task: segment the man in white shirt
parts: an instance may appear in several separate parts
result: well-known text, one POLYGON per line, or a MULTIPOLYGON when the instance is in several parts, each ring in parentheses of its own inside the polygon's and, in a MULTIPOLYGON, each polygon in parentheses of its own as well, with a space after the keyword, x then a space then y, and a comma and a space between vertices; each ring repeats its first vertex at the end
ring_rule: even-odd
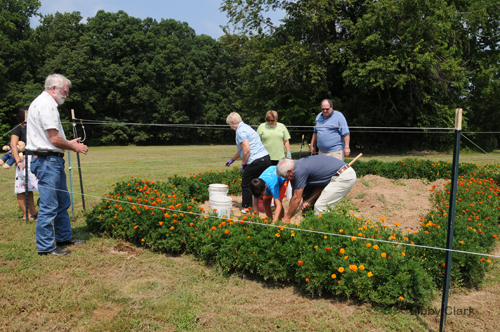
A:
POLYGON ((72 237, 71 223, 67 209, 71 204, 66 182, 64 154, 65 150, 70 150, 87 155, 88 149, 86 145, 78 143, 81 138, 77 138, 70 141, 66 139, 57 107, 62 104, 69 95, 70 81, 62 75, 54 74, 47 77, 45 84, 45 89, 31 104, 28 111, 27 128, 27 140, 26 151, 34 156, 31 162, 31 170, 38 179, 39 192, 40 196, 39 209, 36 231, 36 242, 39 255, 51 254, 56 256, 69 254, 70 251, 61 249, 62 246, 85 243, 85 240, 77 240, 72 237), (55 238, 57 246, 53 243, 55 238))

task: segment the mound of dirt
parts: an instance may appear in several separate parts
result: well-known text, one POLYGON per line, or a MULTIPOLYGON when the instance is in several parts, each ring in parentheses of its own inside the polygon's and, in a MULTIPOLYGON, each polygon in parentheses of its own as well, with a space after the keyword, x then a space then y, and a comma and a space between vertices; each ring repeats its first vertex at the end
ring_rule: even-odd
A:
MULTIPOLYGON (((346 197, 350 200, 357 211, 353 211, 355 216, 370 220, 375 221, 385 218, 384 224, 393 225, 397 222, 401 230, 417 230, 420 226, 420 218, 431 210, 433 206, 430 201, 430 194, 429 190, 435 185, 442 186, 445 180, 440 180, 430 183, 417 179, 395 180, 388 179, 378 176, 368 175, 357 179, 356 183, 346 197)), ((232 213, 235 216, 241 216, 242 202, 241 196, 232 196, 233 200, 232 213)), ((208 212, 210 209, 209 202, 207 201, 200 205, 208 212)), ((300 212, 293 218, 297 222, 302 221, 302 216, 300 212)), ((288 208, 289 200, 285 199, 283 203, 285 209, 288 208)), ((265 213, 260 213, 261 218, 265 216, 265 213)))

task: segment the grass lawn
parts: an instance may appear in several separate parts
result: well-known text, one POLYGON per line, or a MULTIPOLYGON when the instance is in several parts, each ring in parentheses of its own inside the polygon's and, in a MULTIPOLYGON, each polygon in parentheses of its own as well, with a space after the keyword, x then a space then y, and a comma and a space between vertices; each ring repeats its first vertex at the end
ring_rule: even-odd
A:
MULTIPOLYGON (((2 170, 0 196, 1 202, 0 221, 3 234, 0 243, 0 331, 263 331, 428 331, 439 330, 439 315, 423 311, 421 315, 398 309, 386 311, 367 304, 359 304, 348 299, 330 297, 310 297, 298 291, 294 286, 264 281, 251 275, 241 274, 222 275, 215 267, 204 266, 191 255, 161 255, 112 239, 89 233, 82 212, 76 155, 71 153, 75 207, 75 219, 72 224, 74 237, 88 240, 87 244, 71 247, 72 254, 62 257, 37 256, 35 241, 35 224, 22 221, 13 190, 14 170, 2 170)), ((235 154, 236 146, 115 147, 91 147, 87 156, 80 155, 87 211, 110 190, 112 183, 134 177, 151 180, 167 179, 174 174, 182 175, 224 168, 224 163, 235 154)), ((493 267, 480 289, 452 289, 449 304, 456 309, 474 308, 474 312, 448 315, 447 331, 497 331, 496 323, 500 313, 500 271, 498 260, 494 260, 493 267)), ((460 161, 481 164, 500 163, 500 150, 487 154, 461 154, 460 161)), ((451 162, 452 154, 433 154, 409 157, 451 162)), ((398 160, 406 156, 380 156, 366 154, 362 160, 376 159, 388 161, 398 160)), ((300 145, 293 145, 294 157, 298 157, 300 145)), ((308 152, 303 148, 303 156, 308 152)), ((435 304, 439 310, 439 300, 435 304)))

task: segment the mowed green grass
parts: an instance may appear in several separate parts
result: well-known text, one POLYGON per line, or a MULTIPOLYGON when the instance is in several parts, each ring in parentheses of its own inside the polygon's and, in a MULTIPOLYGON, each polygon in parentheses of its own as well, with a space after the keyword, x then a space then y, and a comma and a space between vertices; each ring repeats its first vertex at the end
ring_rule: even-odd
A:
MULTIPOLYGON (((280 284, 262 280, 251 275, 238 273, 223 275, 214 267, 206 266, 191 255, 176 256, 154 253, 90 233, 83 217, 76 155, 71 153, 75 207, 75 218, 72 224, 75 238, 87 239, 87 244, 71 247, 72 254, 62 257, 38 256, 36 252, 34 223, 27 224, 19 218, 20 214, 13 190, 14 170, 1 170, 0 221, 2 232, 0 239, 0 331, 7 331, 421 331, 438 330, 440 316, 432 315, 417 316, 399 308, 387 311, 347 299, 328 296, 312 298, 300 292, 292 285, 280 284)), ((91 147, 88 155, 80 155, 87 211, 111 189, 111 184, 121 180, 128 180, 131 176, 151 180, 166 180, 174 174, 184 175, 212 170, 222 170, 226 161, 235 154, 236 146, 222 146, 118 147, 91 147)), ((459 308, 475 307, 474 315, 448 315, 447 331, 496 331, 496 320, 500 315, 500 288, 498 263, 494 259, 493 268, 480 290, 452 289, 449 305, 459 308)), ((459 161, 483 164, 500 162, 500 150, 490 154, 463 154, 459 161)), ((452 161, 452 154, 434 154, 417 158, 439 161, 452 161)), ((374 158, 387 161, 397 160, 407 156, 386 156, 364 155, 363 160, 374 158)), ((298 157, 300 145, 293 145, 294 157, 298 157)), ((308 152, 303 148, 303 156, 308 152)))

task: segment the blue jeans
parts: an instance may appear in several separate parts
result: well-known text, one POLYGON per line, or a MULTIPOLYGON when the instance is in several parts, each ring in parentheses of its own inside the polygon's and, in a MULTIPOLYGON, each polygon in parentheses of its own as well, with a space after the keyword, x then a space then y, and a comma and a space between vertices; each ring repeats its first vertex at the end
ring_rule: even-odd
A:
POLYGON ((38 179, 38 188, 40 197, 38 217, 36 229, 36 240, 38 252, 42 253, 51 251, 57 248, 54 243, 54 229, 55 231, 55 239, 58 243, 72 239, 71 225, 69 215, 67 210, 71 204, 70 196, 67 188, 66 179, 66 174, 64 168, 65 160, 60 157, 51 156, 45 157, 31 158, 31 170, 38 179), (52 221, 54 221, 54 225, 52 227, 52 221))

